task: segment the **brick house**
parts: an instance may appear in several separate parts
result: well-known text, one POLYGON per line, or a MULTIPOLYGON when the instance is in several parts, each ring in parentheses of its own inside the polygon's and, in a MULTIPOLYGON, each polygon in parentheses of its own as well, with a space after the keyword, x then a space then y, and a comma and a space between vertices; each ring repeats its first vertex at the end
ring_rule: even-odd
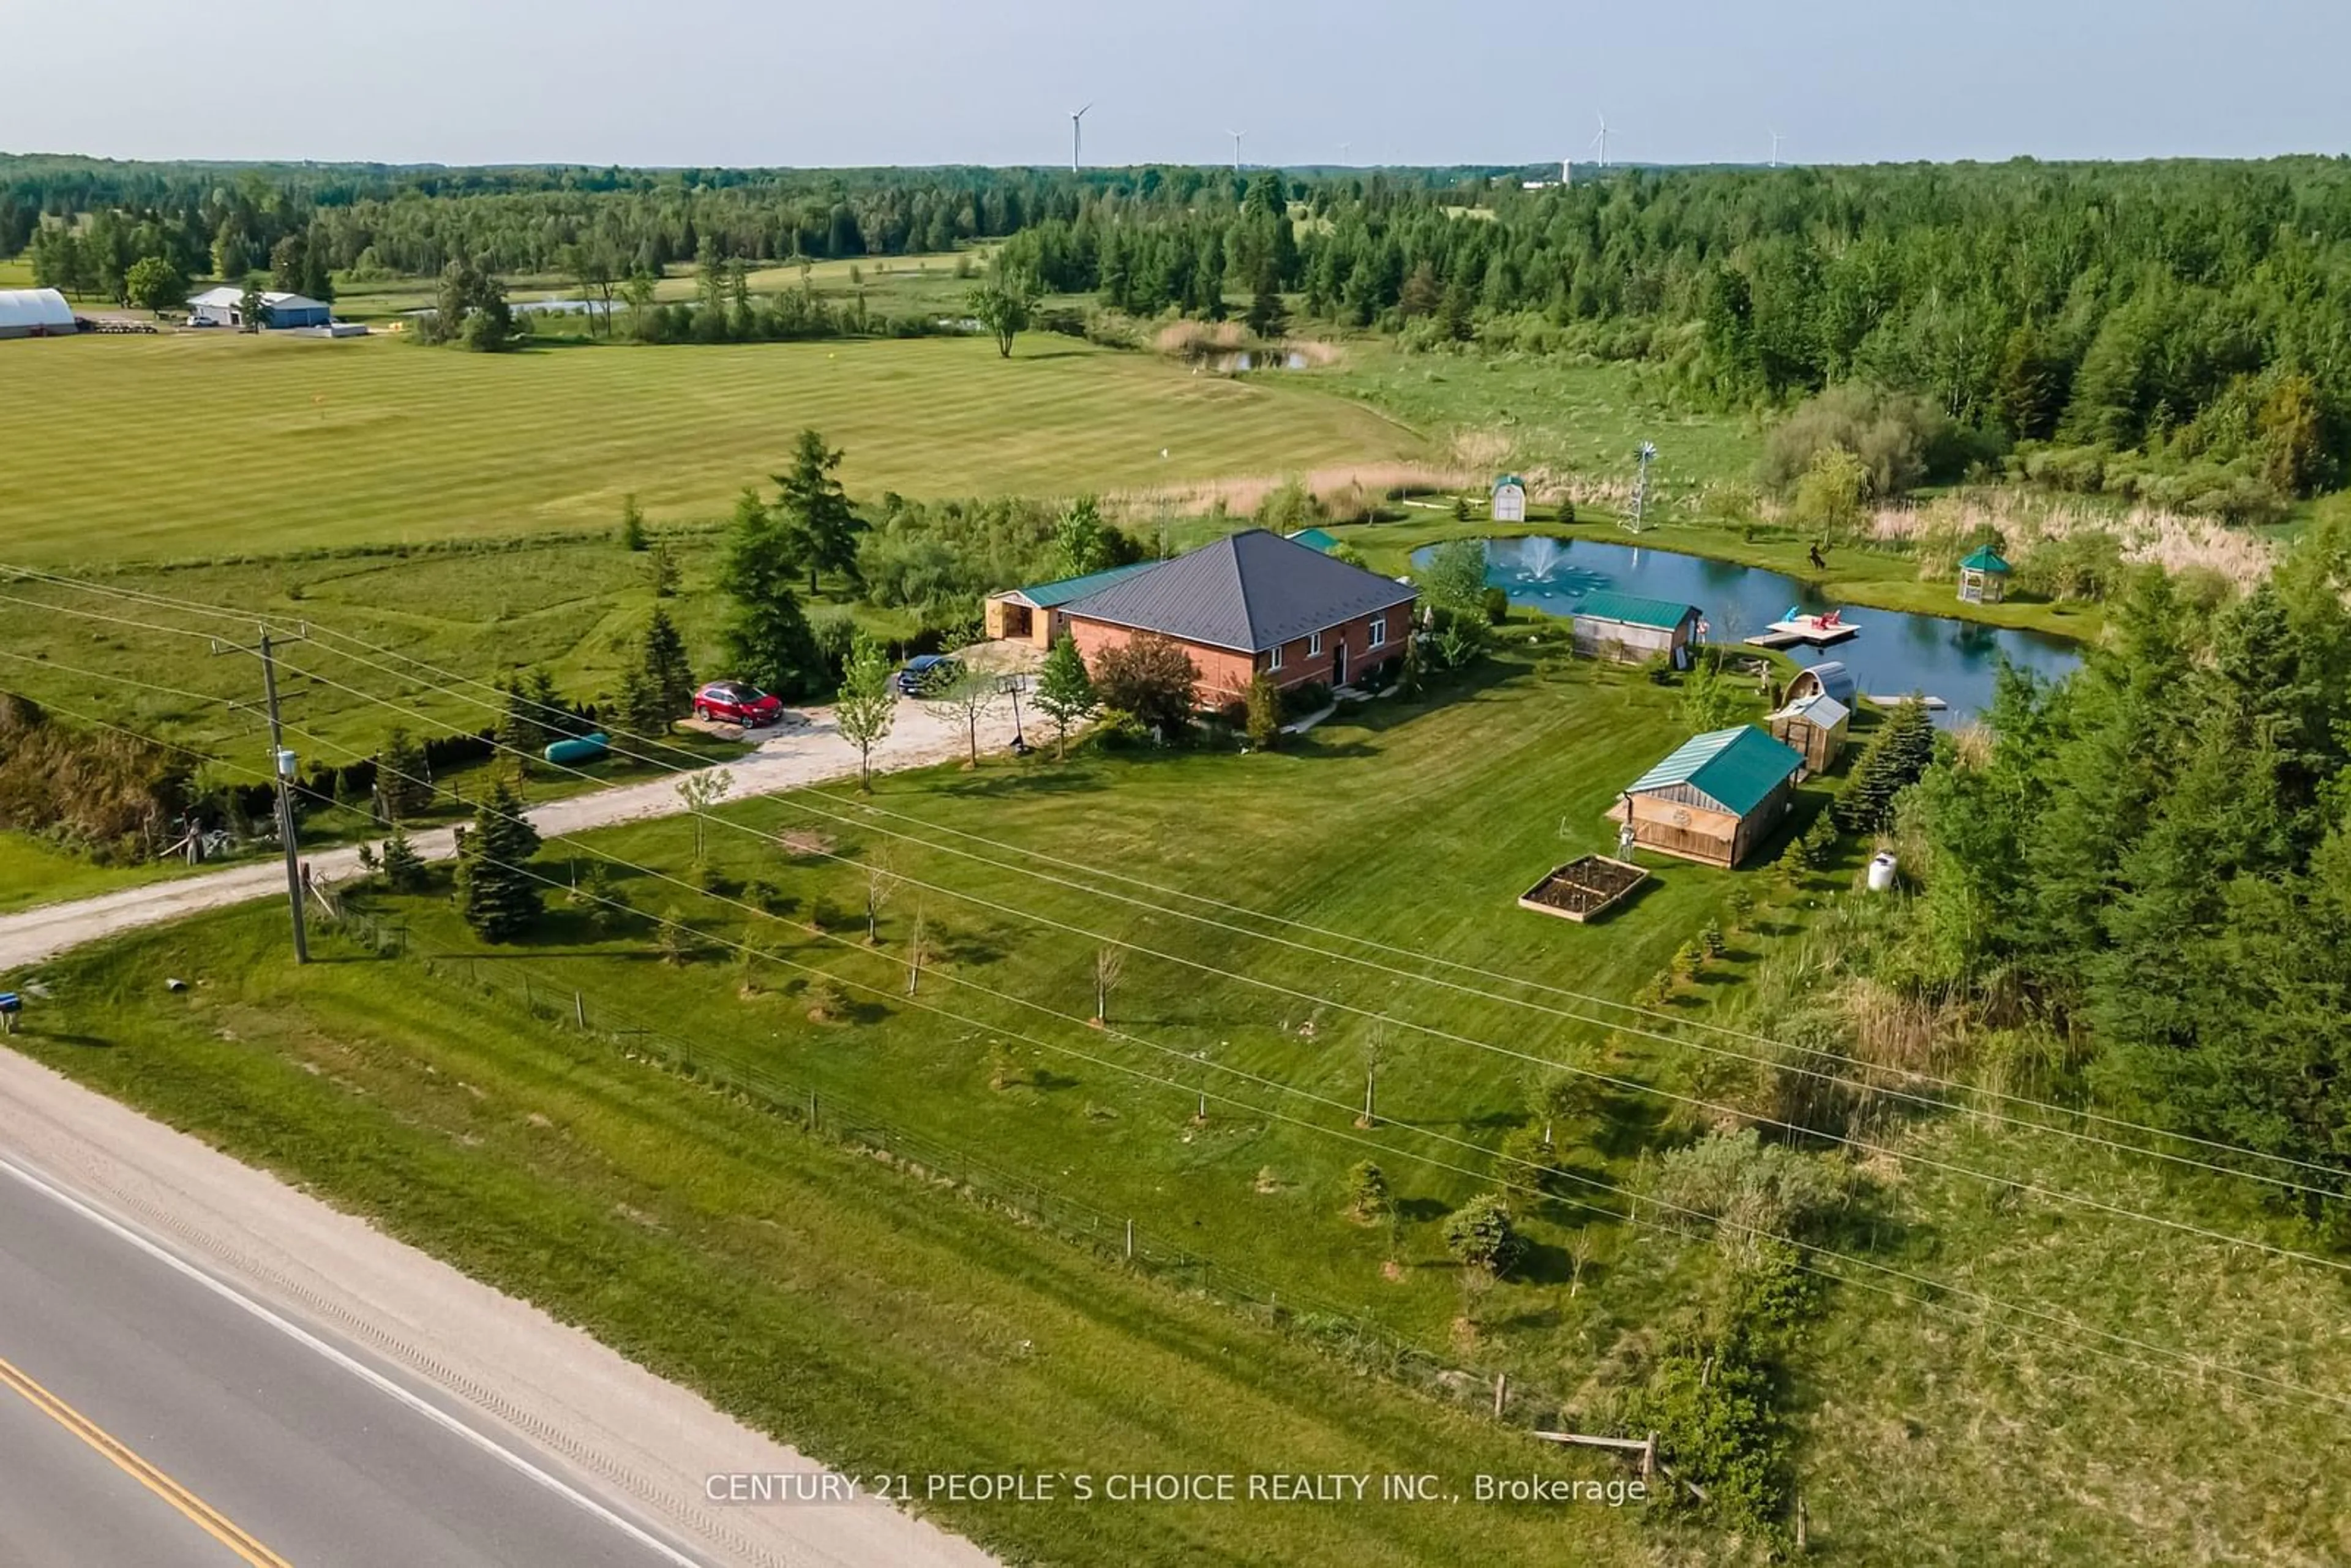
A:
POLYGON ((1355 675, 1402 656, 1411 627, 1415 589, 1262 529, 1249 529, 1186 553, 1060 608, 1063 623, 1090 664, 1101 651, 1145 632, 1166 637, 1183 645, 1199 674, 1200 706, 1217 708, 1241 698, 1257 672, 1268 671, 1283 690, 1314 681, 1337 688, 1355 675))

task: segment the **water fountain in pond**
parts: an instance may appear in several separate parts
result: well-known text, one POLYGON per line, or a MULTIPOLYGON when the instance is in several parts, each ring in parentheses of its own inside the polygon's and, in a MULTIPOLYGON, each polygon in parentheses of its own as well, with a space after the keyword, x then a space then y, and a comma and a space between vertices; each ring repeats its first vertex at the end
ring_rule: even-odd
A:
POLYGON ((1547 583, 1566 554, 1563 547, 1556 539, 1537 536, 1520 540, 1519 551, 1521 579, 1534 583, 1547 583))

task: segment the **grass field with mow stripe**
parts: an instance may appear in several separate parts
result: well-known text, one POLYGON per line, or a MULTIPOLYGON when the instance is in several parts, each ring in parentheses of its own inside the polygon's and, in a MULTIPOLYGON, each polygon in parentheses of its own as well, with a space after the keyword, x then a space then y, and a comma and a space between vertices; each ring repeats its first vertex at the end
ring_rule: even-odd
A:
POLYGON ((1238 473, 1270 474, 1416 455, 1416 439, 1374 412, 1301 388, 1196 377, 1158 359, 1030 335, 1008 362, 976 339, 765 345, 562 348, 501 357, 429 350, 385 338, 341 341, 186 334, 11 343, 0 356, 0 395, 12 410, 12 473, 0 498, 5 558, 50 565, 183 559, 579 528, 612 522, 631 491, 656 520, 723 515, 745 483, 766 485, 800 427, 813 425, 849 454, 843 474, 853 496, 1061 495, 1238 473))

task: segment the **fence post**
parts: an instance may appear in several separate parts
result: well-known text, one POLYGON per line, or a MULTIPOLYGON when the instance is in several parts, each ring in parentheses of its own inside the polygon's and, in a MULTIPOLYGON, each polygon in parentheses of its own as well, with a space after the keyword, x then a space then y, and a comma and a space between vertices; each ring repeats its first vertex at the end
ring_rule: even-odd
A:
POLYGON ((809 1103, 808 1124, 810 1131, 813 1133, 819 1125, 819 1103, 817 1092, 812 1088, 810 1092, 809 1103))
POLYGON ((1135 1256, 1134 1222, 1130 1217, 1125 1223, 1125 1233, 1124 1252, 1126 1260, 1131 1262, 1135 1256))
POLYGON ((583 992, 575 989, 575 1016, 578 1026, 584 1033, 589 1028, 583 992))
POLYGON ((1493 1402, 1493 1416, 1498 1421, 1503 1418, 1507 1396, 1507 1373, 1498 1373, 1495 1378, 1493 1402))

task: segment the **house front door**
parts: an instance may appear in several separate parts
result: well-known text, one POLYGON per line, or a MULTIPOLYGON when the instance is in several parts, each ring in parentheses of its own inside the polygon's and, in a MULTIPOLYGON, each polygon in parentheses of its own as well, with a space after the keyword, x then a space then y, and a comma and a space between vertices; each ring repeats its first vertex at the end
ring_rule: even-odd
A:
POLYGON ((1334 642, 1332 653, 1331 685, 1335 689, 1345 685, 1347 671, 1347 646, 1342 634, 1334 642))

